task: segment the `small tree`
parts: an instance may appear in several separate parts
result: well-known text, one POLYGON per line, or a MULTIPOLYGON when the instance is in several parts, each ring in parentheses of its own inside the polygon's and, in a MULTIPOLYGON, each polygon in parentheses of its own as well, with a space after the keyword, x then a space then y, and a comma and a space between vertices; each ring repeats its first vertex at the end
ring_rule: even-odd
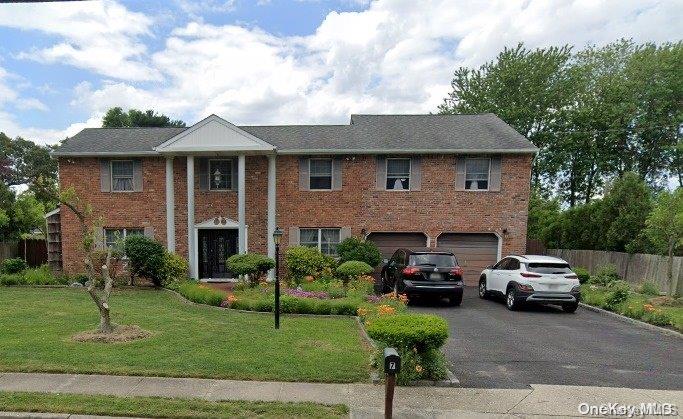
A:
POLYGON ((275 266, 275 261, 268 257, 260 254, 250 253, 238 254, 230 256, 227 260, 227 268, 233 273, 237 275, 248 275, 250 286, 255 286, 261 278, 265 276, 267 272, 275 266))
POLYGON ((355 261, 359 261, 364 262, 373 267, 377 266, 382 261, 381 253, 375 243, 356 237, 349 237, 340 243, 337 248, 337 253, 340 259, 340 262, 355 261))
POLYGON ((655 206, 646 221, 646 226, 645 230, 646 234, 657 250, 662 254, 668 255, 667 278, 670 285, 670 294, 673 295, 677 292, 678 280, 673 280, 673 259, 676 249, 683 246, 683 188, 679 188, 673 193, 666 191, 661 193, 658 198, 655 206))

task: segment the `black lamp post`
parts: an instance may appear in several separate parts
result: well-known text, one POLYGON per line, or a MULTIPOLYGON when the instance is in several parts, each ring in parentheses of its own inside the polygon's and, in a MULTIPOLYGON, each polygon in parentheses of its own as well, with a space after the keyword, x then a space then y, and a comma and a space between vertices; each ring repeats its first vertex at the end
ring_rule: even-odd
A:
POLYGON ((279 329, 280 323, 280 291, 279 268, 279 247, 281 239, 283 235, 283 231, 277 226, 273 232, 273 239, 275 246, 275 305, 274 309, 275 317, 275 329, 279 329))

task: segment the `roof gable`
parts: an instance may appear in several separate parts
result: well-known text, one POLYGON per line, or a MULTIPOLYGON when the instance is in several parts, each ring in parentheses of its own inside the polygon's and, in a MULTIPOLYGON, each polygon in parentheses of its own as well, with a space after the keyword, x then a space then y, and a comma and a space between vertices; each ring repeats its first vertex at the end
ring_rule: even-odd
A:
POLYGON ((154 148, 155 151, 162 153, 185 153, 218 152, 218 153, 271 151, 276 150, 274 146, 237 127, 224 119, 213 114, 154 148))

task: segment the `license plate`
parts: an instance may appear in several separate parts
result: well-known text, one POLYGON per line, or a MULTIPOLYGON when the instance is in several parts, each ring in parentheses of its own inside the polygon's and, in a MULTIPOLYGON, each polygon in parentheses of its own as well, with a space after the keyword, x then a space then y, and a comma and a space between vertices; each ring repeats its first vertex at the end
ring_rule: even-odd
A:
POLYGON ((442 275, 439 273, 431 273, 430 276, 430 280, 440 280, 442 279, 442 275))

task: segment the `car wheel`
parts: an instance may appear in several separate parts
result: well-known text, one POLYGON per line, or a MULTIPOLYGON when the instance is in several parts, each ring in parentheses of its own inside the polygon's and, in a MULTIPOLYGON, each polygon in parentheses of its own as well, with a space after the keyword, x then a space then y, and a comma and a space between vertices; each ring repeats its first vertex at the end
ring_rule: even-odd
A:
POLYGON ((479 284, 479 298, 483 299, 487 299, 490 295, 489 291, 487 290, 486 283, 486 278, 481 278, 479 284))
POLYGON ((449 305, 452 306, 460 306, 462 302, 462 298, 463 298, 462 294, 458 294, 456 295, 452 295, 448 297, 449 305))
POLYGON ((516 295, 516 291, 514 287, 510 287, 506 295, 506 306, 509 310, 513 311, 518 309, 519 307, 519 301, 516 295))
POLYGON ((573 302, 575 303, 567 303, 562 305, 562 308, 564 312, 569 313, 574 313, 577 309, 579 305, 578 302, 573 302))

